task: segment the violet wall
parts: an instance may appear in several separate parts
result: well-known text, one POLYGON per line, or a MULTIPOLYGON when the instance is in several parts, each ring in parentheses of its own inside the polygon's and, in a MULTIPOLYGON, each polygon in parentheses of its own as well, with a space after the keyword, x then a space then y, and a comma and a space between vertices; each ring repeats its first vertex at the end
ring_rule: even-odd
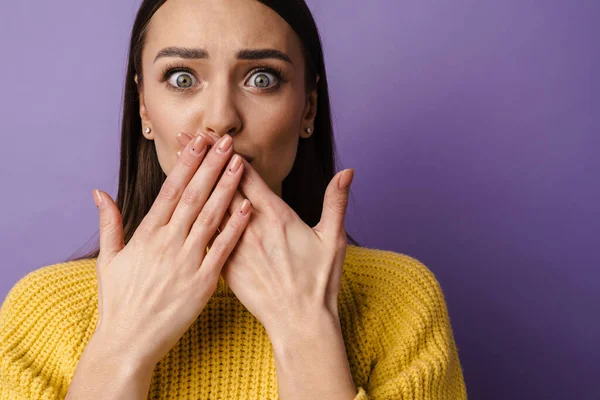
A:
MULTIPOLYGON (((596 0, 508 0, 400 1, 310 0, 324 43, 341 166, 357 169, 346 227, 364 246, 399 251, 420 260, 436 274, 445 294, 471 399, 598 399, 600 321, 600 257, 598 251, 600 223, 600 78, 600 3, 596 0)), ((6 257, 0 267, 0 299, 29 271, 64 260, 83 246, 97 230, 97 212, 90 193, 95 186, 116 197, 121 100, 128 36, 139 1, 110 0, 97 2, 20 0, 0 4, 0 119, 3 131, 0 149, 0 177, 3 183, 0 201, 0 248, 6 257)))

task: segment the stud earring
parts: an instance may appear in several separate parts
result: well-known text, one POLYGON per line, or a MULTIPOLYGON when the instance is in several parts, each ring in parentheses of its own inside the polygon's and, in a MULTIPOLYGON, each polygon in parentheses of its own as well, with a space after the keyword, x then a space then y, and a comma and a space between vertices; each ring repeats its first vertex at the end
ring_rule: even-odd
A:
POLYGON ((306 132, 310 134, 312 133, 312 129, 310 128, 306 128, 306 132))
POLYGON ((146 134, 147 132, 147 134, 151 132, 151 128, 150 127, 146 127, 145 132, 146 134))

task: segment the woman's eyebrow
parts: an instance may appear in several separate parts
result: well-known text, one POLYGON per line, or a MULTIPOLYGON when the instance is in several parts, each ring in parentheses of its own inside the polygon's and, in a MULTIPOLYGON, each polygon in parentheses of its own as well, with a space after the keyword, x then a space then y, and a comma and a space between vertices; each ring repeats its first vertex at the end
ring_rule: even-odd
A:
MULTIPOLYGON (((199 48, 167 47, 158 52, 153 62, 154 64, 159 58, 166 57, 177 57, 187 59, 209 59, 209 54, 205 49, 199 48)), ((275 49, 243 49, 238 52, 237 58, 243 60, 255 60, 273 58, 283 60, 293 65, 291 58, 285 53, 275 49)))

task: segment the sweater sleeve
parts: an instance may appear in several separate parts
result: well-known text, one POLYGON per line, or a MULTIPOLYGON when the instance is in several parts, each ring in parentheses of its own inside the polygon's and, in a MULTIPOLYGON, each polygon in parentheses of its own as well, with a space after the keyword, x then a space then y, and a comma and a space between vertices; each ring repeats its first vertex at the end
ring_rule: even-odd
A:
POLYGON ((354 400, 399 400, 403 399, 426 400, 467 400, 466 388, 462 371, 446 305, 440 285, 430 270, 412 257, 389 252, 384 254, 384 262, 376 264, 369 272, 370 276, 382 282, 373 286, 377 292, 377 298, 373 305, 375 309, 373 321, 378 321, 371 333, 367 333, 375 347, 376 351, 367 383, 362 387, 357 388, 358 393, 354 400))
POLYGON ((86 326, 82 327, 79 313, 67 310, 85 309, 88 300, 78 288, 77 282, 81 280, 81 274, 75 269, 63 268, 63 263, 55 266, 43 267, 26 275, 11 288, 0 309, 0 400, 64 399, 75 369, 80 347, 84 345, 81 340, 82 330, 86 330, 86 326))

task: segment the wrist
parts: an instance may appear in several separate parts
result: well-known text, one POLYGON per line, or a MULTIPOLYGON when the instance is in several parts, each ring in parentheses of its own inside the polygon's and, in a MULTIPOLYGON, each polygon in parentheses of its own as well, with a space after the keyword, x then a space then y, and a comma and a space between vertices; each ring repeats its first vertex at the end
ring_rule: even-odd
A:
POLYGON ((276 366, 279 391, 281 398, 292 398, 308 388, 312 389, 310 398, 343 399, 353 399, 357 393, 354 383, 339 320, 334 314, 328 311, 319 313, 314 314, 312 318, 300 318, 294 326, 276 333, 272 331, 270 336, 276 366))
POLYGON ((139 400, 147 398, 154 368, 154 365, 121 350, 114 340, 108 340, 100 334, 95 333, 87 344, 77 364, 73 378, 70 383, 66 399, 71 400, 87 398, 97 398, 139 400))
POLYGON ((157 362, 145 357, 137 351, 134 345, 120 342, 107 334, 103 332, 96 331, 92 336, 86 347, 85 352, 89 353, 91 358, 98 362, 111 367, 123 374, 124 376, 137 377, 151 376, 157 362))
POLYGON ((321 309, 309 315, 289 314, 285 324, 281 323, 273 324, 267 329, 267 333, 272 344, 274 352, 283 354, 302 343, 314 343, 335 334, 341 335, 341 328, 339 320, 336 316, 326 309, 321 309))

